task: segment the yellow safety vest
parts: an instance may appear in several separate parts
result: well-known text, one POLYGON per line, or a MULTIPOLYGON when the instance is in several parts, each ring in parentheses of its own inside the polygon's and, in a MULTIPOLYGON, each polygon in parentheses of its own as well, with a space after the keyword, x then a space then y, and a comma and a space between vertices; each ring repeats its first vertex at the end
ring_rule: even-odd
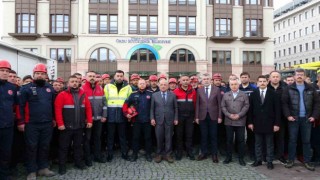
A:
POLYGON ((107 103, 107 107, 118 107, 122 108, 123 105, 125 101, 130 95, 132 93, 132 89, 131 89, 130 85, 127 85, 121 88, 121 89, 118 94, 118 90, 117 87, 113 84, 107 84, 104 89, 105 94, 107 103))

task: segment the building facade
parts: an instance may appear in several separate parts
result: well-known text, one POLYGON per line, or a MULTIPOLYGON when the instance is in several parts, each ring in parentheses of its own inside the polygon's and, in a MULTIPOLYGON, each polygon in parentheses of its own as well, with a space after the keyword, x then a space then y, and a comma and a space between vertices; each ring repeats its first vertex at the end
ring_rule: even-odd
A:
POLYGON ((320 0, 296 0, 279 9, 275 11, 274 18, 274 41, 275 45, 274 54, 275 63, 278 70, 288 69, 295 65, 313 62, 320 61, 320 0))
POLYGON ((89 70, 93 70, 100 73, 113 72, 117 69, 125 70, 126 74, 137 73, 143 76, 158 73, 165 73, 172 77, 181 74, 194 74, 206 72, 211 73, 220 72, 226 80, 231 73, 239 74, 243 71, 248 71, 254 76, 267 73, 274 69, 273 54, 273 0, 137 0, 29 0, 3 0, 4 27, 2 40, 20 47, 35 51, 58 61, 58 76, 67 77, 72 73, 79 72, 83 74, 89 70))

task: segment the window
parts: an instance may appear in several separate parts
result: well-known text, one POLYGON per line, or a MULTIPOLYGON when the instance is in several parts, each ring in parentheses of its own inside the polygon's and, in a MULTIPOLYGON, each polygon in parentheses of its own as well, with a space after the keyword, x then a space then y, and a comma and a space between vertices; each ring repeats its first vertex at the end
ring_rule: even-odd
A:
POLYGON ((281 40, 279 36, 278 38, 278 42, 281 43, 281 40))
POLYGON ((261 62, 261 51, 243 51, 243 64, 257 65, 259 64, 260 66, 261 62))
POLYGON ((288 54, 291 55, 291 48, 288 48, 288 54))
POLYGON ((284 34, 283 36, 283 42, 287 41, 286 40, 286 38, 284 34))
POLYGON ((245 37, 251 37, 262 36, 262 20, 258 19, 247 19, 246 22, 246 26, 245 37))
POLYGON ((302 60, 300 60, 300 64, 302 64, 302 60))
POLYGON ((17 14, 17 31, 15 32, 20 33, 35 33, 35 15, 33 14, 17 14))
POLYGON ((288 39, 290 42, 291 38, 291 33, 289 33, 288 35, 288 39))
POLYGON ((297 51, 296 50, 296 46, 294 46, 294 55, 297 51))
POLYGON ((306 43, 305 46, 306 51, 308 51, 308 43, 306 43))
POLYGON ((113 62, 116 61, 116 57, 114 53, 110 49, 106 48, 99 48, 95 50, 94 50, 91 55, 89 61, 90 62, 105 61, 109 61, 113 62))
POLYGON ((300 52, 302 52, 302 45, 299 45, 300 48, 300 52))
POLYGON ((302 37, 302 29, 300 29, 299 32, 299 37, 302 37))
POLYGON ((50 51, 50 58, 53 59, 57 60, 58 63, 70 63, 71 59, 71 49, 69 48, 51 48, 50 51))
POLYGON ((175 51, 171 54, 170 58, 170 62, 195 62, 195 58, 193 54, 190 50, 184 49, 179 49, 175 51))
POLYGON ((293 20, 293 24, 297 23, 296 22, 296 17, 294 17, 293 20))
POLYGON ((296 65, 296 61, 294 61, 294 65, 296 65))
POLYGON ((93 3, 111 3, 116 4, 117 2, 117 0, 91 0, 88 2, 93 3))
POLYGON ((196 35, 196 17, 190 17, 180 16, 176 17, 174 16, 170 16, 169 19, 169 34, 172 35, 196 35))
POLYGON ((89 17, 89 33, 94 33, 109 34, 113 34, 117 33, 117 15, 104 15, 90 14, 89 17), (111 21, 111 19, 116 22, 113 22, 111 21), (110 22, 109 20, 110 17, 110 22), (112 24, 113 26, 110 25, 112 24))
POLYGON ((256 5, 260 4, 260 0, 246 0, 246 4, 255 5, 256 5))
POLYGON ((312 9, 311 12, 311 16, 314 17, 314 9, 312 9))
POLYGON ((294 37, 293 37, 295 40, 296 36, 296 31, 294 31, 294 37))
POLYGON ((305 35, 309 34, 308 33, 308 27, 306 27, 305 30, 305 35))
POLYGON ((288 25, 289 27, 291 23, 291 19, 288 19, 288 25))
POLYGON ((286 50, 284 48, 283 52, 283 56, 286 56, 286 50))
POLYGON ((308 59, 307 60, 306 58, 305 63, 308 63, 308 59))
POLYGON ((169 5, 188 5, 186 4, 191 5, 196 5, 196 0, 169 0, 169 5))
POLYGON ((281 64, 279 64, 279 71, 281 68, 281 64))
POLYGON ((215 0, 216 4, 230 4, 230 0, 215 0))
POLYGON ((235 6, 239 6, 240 4, 240 0, 234 0, 234 4, 235 6))
POLYGON ((308 16, 308 12, 305 12, 305 20, 307 20, 308 16))
POLYGON ((220 37, 231 36, 231 20, 229 19, 215 19, 215 36, 220 37))
POLYGON ((278 54, 279 52, 279 57, 281 57, 281 51, 279 49, 278 54))
POLYGON ((158 4, 158 0, 129 0, 129 4, 139 4, 137 3, 142 4, 154 4, 152 5, 157 4, 158 4))
POLYGON ((158 30, 157 16, 129 16, 129 34, 157 34, 158 30))
POLYGON ((289 69, 291 66, 291 62, 288 62, 289 69))
POLYGON ((269 7, 269 0, 264 0, 264 5, 267 7, 269 7))
POLYGON ((315 41, 313 41, 312 44, 312 49, 315 49, 315 41))
POLYGON ((283 21, 283 28, 285 28, 285 21, 283 21))
POLYGON ((312 60, 312 62, 315 62, 315 57, 313 57, 312 60))
POLYGON ((300 14, 299 17, 299 22, 301 22, 302 18, 302 14, 300 14))
POLYGON ((311 32, 312 33, 316 32, 315 31, 315 25, 312 25, 311 32))
POLYGON ((284 68, 286 68, 286 63, 282 64, 284 65, 284 68))
POLYGON ((69 25, 69 15, 51 15, 51 33, 68 33, 70 32, 69 25))
POLYGON ((217 64, 222 65, 227 64, 231 64, 231 51, 212 51, 212 64, 217 64))
POLYGON ((276 52, 274 52, 274 58, 276 58, 276 52))

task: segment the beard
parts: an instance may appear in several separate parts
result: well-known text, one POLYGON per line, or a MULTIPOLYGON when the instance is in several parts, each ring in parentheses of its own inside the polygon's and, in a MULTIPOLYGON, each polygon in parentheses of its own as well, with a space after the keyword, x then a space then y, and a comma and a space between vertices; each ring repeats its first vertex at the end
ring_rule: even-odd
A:
POLYGON ((34 83, 39 86, 42 87, 45 85, 46 81, 43 79, 38 79, 34 80, 34 83))

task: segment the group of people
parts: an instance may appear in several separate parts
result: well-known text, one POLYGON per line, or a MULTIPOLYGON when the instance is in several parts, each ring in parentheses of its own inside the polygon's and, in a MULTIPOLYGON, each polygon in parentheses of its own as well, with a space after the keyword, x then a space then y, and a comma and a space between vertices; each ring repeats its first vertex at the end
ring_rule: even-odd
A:
POLYGON ((104 163, 113 161, 115 145, 120 145, 121 158, 133 162, 137 161, 139 153, 144 148, 146 161, 159 163, 164 160, 170 163, 182 159, 184 154, 191 160, 204 160, 211 156, 213 163, 219 163, 218 154, 225 154, 224 165, 232 161, 234 137, 239 165, 246 166, 244 159, 247 144, 247 150, 253 162, 251 166, 256 167, 266 160, 268 169, 273 169, 273 160, 278 159, 288 168, 293 167, 297 148, 302 147, 304 165, 308 170, 315 171, 313 161, 320 162, 320 128, 319 117, 320 101, 318 93, 320 86, 320 73, 317 81, 313 84, 305 82, 306 76, 304 69, 296 69, 294 76, 287 77, 283 82, 279 71, 272 71, 268 77, 261 75, 255 80, 256 84, 250 82, 250 75, 246 72, 241 73, 239 77, 233 74, 229 76, 229 82, 222 86, 222 76, 217 73, 212 76, 207 73, 202 74, 200 79, 196 76, 181 75, 178 80, 174 78, 167 79, 166 75, 151 75, 146 81, 137 74, 132 74, 129 82, 125 77, 123 71, 117 70, 112 78, 108 73, 101 76, 93 71, 88 71, 83 78, 79 72, 72 75, 65 82, 61 77, 49 84, 46 64, 37 64, 33 70, 33 75, 27 76, 20 80, 8 61, 0 59, 0 179, 10 179, 14 168, 22 158, 28 174, 27 179, 35 179, 39 176, 55 176, 54 172, 50 170, 49 156, 59 164, 59 175, 67 172, 66 163, 72 153, 75 167, 83 170, 93 165, 92 161, 104 163), (199 141, 200 153, 195 154, 194 146, 199 141), (153 147, 157 147, 153 158, 153 147), (132 149, 132 156, 127 154, 132 149))

